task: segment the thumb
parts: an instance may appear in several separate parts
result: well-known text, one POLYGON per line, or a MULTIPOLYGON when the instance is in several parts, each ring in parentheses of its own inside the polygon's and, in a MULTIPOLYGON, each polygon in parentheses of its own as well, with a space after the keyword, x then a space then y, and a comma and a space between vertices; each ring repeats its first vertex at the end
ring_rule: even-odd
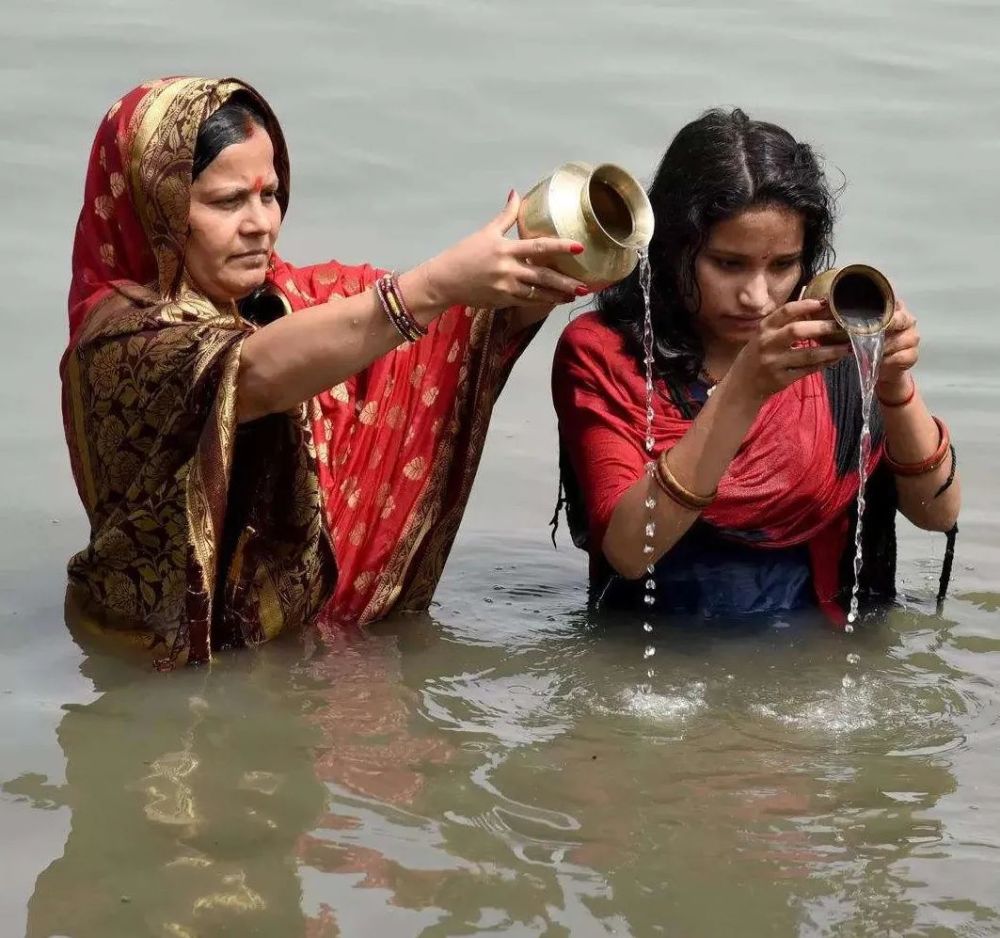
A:
POLYGON ((509 194, 507 203, 499 214, 493 221, 493 225, 496 226, 501 234, 505 234, 513 227, 517 220, 521 200, 519 195, 516 191, 512 189, 509 194))

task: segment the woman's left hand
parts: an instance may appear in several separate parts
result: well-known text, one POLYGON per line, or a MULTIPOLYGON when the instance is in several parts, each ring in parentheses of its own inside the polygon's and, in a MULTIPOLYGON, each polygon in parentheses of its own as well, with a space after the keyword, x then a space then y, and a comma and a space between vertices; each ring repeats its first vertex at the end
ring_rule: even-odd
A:
POLYGON ((917 363, 920 338, 915 317, 911 314, 902 300, 897 299, 894 314, 886 330, 883 357, 879 371, 878 386, 880 395, 890 399, 904 396, 909 386, 907 373, 917 363))

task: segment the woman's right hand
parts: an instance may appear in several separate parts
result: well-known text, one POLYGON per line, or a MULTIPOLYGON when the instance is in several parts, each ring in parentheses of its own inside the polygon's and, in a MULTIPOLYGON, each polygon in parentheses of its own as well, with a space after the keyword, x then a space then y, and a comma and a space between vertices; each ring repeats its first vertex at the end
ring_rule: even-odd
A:
POLYGON ((509 239, 504 236, 517 222, 520 197, 512 191, 502 212, 484 227, 419 267, 414 273, 423 273, 429 301, 440 309, 458 304, 478 308, 535 307, 543 309, 571 301, 590 292, 584 284, 547 266, 558 254, 579 254, 585 249, 579 242, 568 239, 542 237, 524 240, 509 239))
POLYGON ((809 299, 788 302, 763 319, 758 333, 741 350, 727 376, 739 382, 754 399, 760 402, 802 378, 838 362, 851 353, 851 346, 839 324, 830 316, 826 301, 809 299))

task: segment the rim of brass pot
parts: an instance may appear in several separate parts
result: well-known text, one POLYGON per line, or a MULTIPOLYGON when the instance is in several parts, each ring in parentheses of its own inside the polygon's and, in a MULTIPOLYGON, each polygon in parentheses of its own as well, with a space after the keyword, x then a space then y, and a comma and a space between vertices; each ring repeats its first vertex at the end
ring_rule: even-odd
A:
POLYGON ((891 320, 895 309, 895 295, 889 279, 877 269, 867 264, 850 264, 826 270, 814 277, 804 292, 803 298, 816 299, 827 299, 831 313, 845 331, 858 335, 874 335, 884 331, 891 320), (848 316, 842 306, 846 301, 843 293, 844 279, 859 277, 875 288, 882 299, 880 313, 872 303, 873 316, 869 317, 848 316))
POLYGON ((610 163, 603 163, 594 167, 584 185, 582 196, 582 205, 587 222, 595 227, 604 237, 621 248, 632 249, 646 248, 651 240, 654 228, 653 210, 645 191, 635 178, 620 166, 610 163), (611 205, 616 194, 628 216, 627 222, 618 206, 611 205))

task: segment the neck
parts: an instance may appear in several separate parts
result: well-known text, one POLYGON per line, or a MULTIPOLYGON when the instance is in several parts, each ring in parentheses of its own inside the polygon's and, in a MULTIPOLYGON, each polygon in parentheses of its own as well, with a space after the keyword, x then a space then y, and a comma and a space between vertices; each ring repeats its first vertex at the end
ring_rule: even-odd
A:
POLYGON ((719 381, 726 375, 742 349, 743 345, 733 345, 716 342, 706 342, 703 363, 703 370, 715 381, 719 381))

